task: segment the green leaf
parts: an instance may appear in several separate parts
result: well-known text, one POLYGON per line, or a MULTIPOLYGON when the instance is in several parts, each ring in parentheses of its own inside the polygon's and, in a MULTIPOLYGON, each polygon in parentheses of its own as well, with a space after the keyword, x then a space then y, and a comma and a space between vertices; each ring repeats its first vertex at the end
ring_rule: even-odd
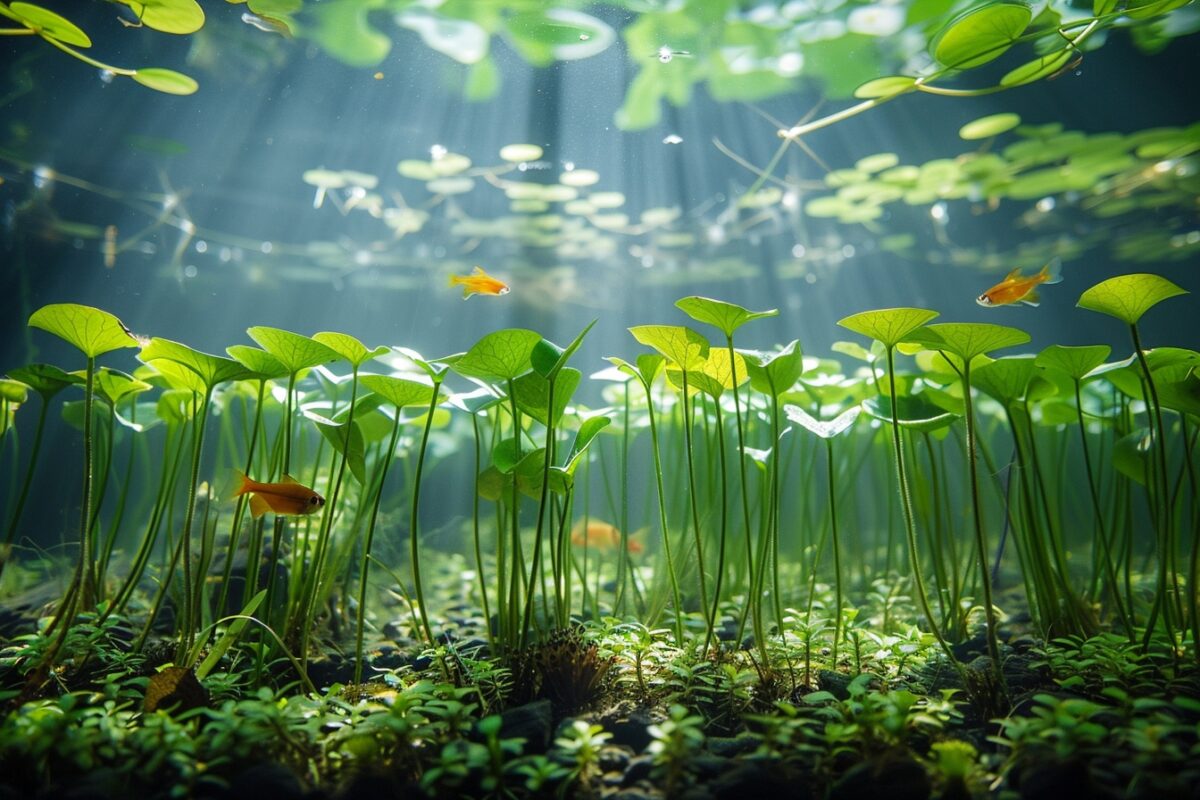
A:
POLYGON ((552 380, 565 365, 571 356, 578 350, 587 334, 598 321, 593 319, 572 341, 567 348, 563 349, 546 339, 541 339, 535 347, 531 354, 531 366, 542 376, 552 380))
POLYGON ((153 362, 147 362, 147 366, 152 367, 158 374, 169 388, 202 395, 210 389, 201 376, 191 369, 177 362, 166 359, 159 359, 153 362))
POLYGON ((310 338, 285 330, 262 326, 247 328, 247 335, 282 364, 290 375, 304 369, 340 360, 341 356, 338 352, 325 345, 310 338))
POLYGON ((752 312, 740 306, 731 303, 699 296, 689 296, 679 300, 674 304, 696 321, 712 325, 722 331, 727 337, 731 337, 736 329, 748 322, 759 319, 778 316, 778 309, 756 312, 752 312))
POLYGON ((1192 373, 1180 380, 1156 382, 1156 388, 1161 406, 1175 411, 1181 414, 1188 414, 1195 417, 1200 417, 1200 376, 1192 373))
POLYGON ((656 350, 677 367, 688 371, 701 369, 709 352, 709 344, 705 338, 698 333, 684 326, 650 325, 634 326, 628 329, 637 341, 656 350))
POLYGON ((12 370, 8 373, 9 377, 22 382, 34 390, 47 402, 68 386, 85 382, 76 376, 66 372, 52 365, 36 363, 12 370))
POLYGON ((1038 367, 1058 370, 1068 375, 1074 380, 1081 380, 1089 373, 1101 365, 1111 352, 1111 348, 1106 345, 1078 346, 1050 345, 1037 355, 1035 363, 1038 367))
POLYGON ((658 354, 643 353, 636 358, 636 366, 618 357, 606 357, 606 360, 628 375, 639 378, 644 386, 648 387, 654 382, 666 359, 658 354))
POLYGON ((163 93, 185 96, 195 93, 199 87, 197 81, 189 76, 173 70, 162 68, 140 68, 135 71, 132 77, 134 81, 147 87, 163 93))
POLYGON ((338 453, 345 456, 347 465, 353 475, 361 485, 366 485, 365 446, 363 437, 357 423, 349 426, 343 422, 336 422, 310 412, 304 412, 314 423, 321 434, 334 448, 338 453))
POLYGON ((1134 19, 1146 19, 1164 14, 1187 5, 1192 0, 1130 0, 1125 11, 1125 16, 1134 19))
POLYGON ((461 375, 496 381, 505 381, 515 378, 530 369, 532 352, 542 337, 534 331, 523 329, 503 329, 486 335, 468 350, 463 356, 453 363, 452 368, 461 375))
MULTIPOLYGON (((125 397, 148 391, 152 388, 150 384, 137 379, 123 372, 106 367, 102 367, 94 374, 94 386, 96 391, 115 407, 125 397)), ((78 373, 81 381, 86 382, 86 373, 78 373)))
POLYGON ((738 386, 748 381, 748 372, 745 359, 742 354, 735 351, 731 364, 729 348, 712 348, 701 369, 702 374, 718 382, 723 389, 728 390, 734 388, 734 375, 736 374, 738 386))
POLYGON ((932 52, 937 61, 946 66, 956 69, 968 69, 984 64, 1002 55, 1022 34, 1032 19, 1032 12, 1027 6, 1010 3, 993 3, 969 9, 952 20, 933 40, 932 52))
POLYGON ((1110 278, 1086 290, 1079 298, 1078 307, 1100 312, 1116 318, 1130 325, 1135 325, 1144 313, 1158 303, 1166 299, 1188 293, 1169 280, 1158 275, 1149 273, 1135 273, 1110 278))
MULTIPOLYGON (((690 371, 685 374, 688 393, 693 394, 698 391, 714 398, 720 398, 726 389, 721 380, 702 371, 690 371)), ((684 371, 668 366, 666 373, 667 380, 671 385, 680 390, 684 389, 684 371)))
POLYGON ((498 441, 492 450, 492 461, 495 468, 503 473, 510 473, 529 451, 520 447, 517 438, 507 438, 498 441))
POLYGON ((429 384, 399 377, 365 374, 359 376, 359 383, 397 408, 416 406, 429 407, 433 398, 433 387, 429 384))
POLYGON ((897 94, 911 90, 916 87, 917 79, 906 76, 887 76, 870 80, 857 87, 854 92, 854 97, 862 99, 873 99, 897 94))
POLYGON ((29 386, 23 382, 9 378, 0 378, 0 399, 12 403, 22 404, 27 402, 29 386))
MULTIPOLYGON (((544 425, 548 424, 548 409, 550 381, 535 372, 531 371, 520 376, 513 381, 513 395, 520 410, 544 425)), ((557 424, 581 380, 583 373, 572 368, 565 368, 554 382, 554 402, 553 421, 557 424)))
POLYGON ((179 343, 169 340, 155 337, 142 350, 139 357, 145 364, 158 360, 166 360, 180 365, 194 372, 209 389, 225 382, 253 377, 243 364, 234 360, 201 352, 179 343))
POLYGON ((1118 4, 1119 0, 1093 0, 1093 16, 1100 16, 1106 15, 1115 10, 1118 4))
POLYGON ((900 307, 862 312, 843 318, 837 324, 850 330, 881 342, 887 348, 893 348, 910 333, 938 316, 938 312, 915 308, 900 307))
MULTIPOLYGON (((191 390, 171 388, 159 395, 156 407, 156 415, 169 425, 182 423, 192 418, 194 407, 194 394, 191 390)), ((194 375, 181 367, 176 367, 179 371, 188 375, 194 380, 198 381, 194 375)))
POLYGON ((990 138, 1018 127, 1021 122, 1020 116, 1014 113, 1006 112, 991 115, 976 119, 962 126, 959 130, 959 137, 965 140, 974 140, 990 138))
MULTIPOLYGON (((63 421, 73 428, 82 431, 84 427, 84 418, 85 402, 81 400, 64 402, 61 408, 61 414, 63 421)), ((109 411, 108 406, 101 402, 92 404, 93 416, 93 429, 97 430, 106 424, 109 411)))
POLYGON ((107 312, 89 306, 67 303, 46 305, 34 312, 28 322, 29 326, 39 328, 60 337, 78 349, 87 357, 93 358, 116 349, 138 347, 138 342, 118 318, 107 312))
POLYGON ((1012 69, 1001 78, 1000 86, 1009 88, 1029 84, 1050 76, 1062 69, 1077 52, 1074 48, 1068 46, 1064 48, 1036 58, 1012 69))
POLYGON ((907 335, 905 339, 922 345, 929 349, 939 350, 951 353, 968 362, 979 356, 995 350, 1030 342, 1030 335, 1016 328, 988 323, 941 323, 926 326, 907 335))
MULTIPOLYGON (((920 432, 931 432, 950 426, 959 416, 932 403, 923 393, 915 395, 901 395, 896 398, 897 421, 900 426, 920 432)), ((890 397, 883 394, 864 401, 861 405, 867 414, 876 419, 891 424, 892 417, 890 397)))
POLYGON ((86 48, 92 44, 86 33, 73 23, 55 12, 37 5, 21 2, 13 2, 7 5, 12 17, 40 35, 73 47, 86 48))
POLYGON ((515 48, 533 66, 549 66, 556 61, 573 60, 593 55, 607 48, 615 38, 614 30, 600 20, 578 11, 562 8, 549 8, 542 10, 522 12, 505 17, 505 26, 515 48))
POLYGON ((980 366, 972 372, 972 385, 976 387, 1006 407, 1016 402, 1025 396, 1036 369, 1034 356, 1030 355, 1004 357, 980 366))
POLYGON ((285 377, 289 375, 289 371, 283 363, 265 350, 245 345, 234 345, 227 348, 226 352, 233 358, 255 374, 257 379, 276 379, 285 377))
POLYGON ((790 390, 803 373, 804 369, 802 353, 799 340, 794 340, 775 353, 745 353, 745 367, 753 389, 769 396, 776 397, 790 390))
POLYGON ((204 12, 196 0, 117 0, 131 8, 143 24, 158 31, 174 34, 191 34, 203 27, 205 20, 204 12))
POLYGON ((312 335, 313 340, 325 345, 336 352, 345 360, 357 367, 370 360, 389 353, 390 349, 384 346, 369 349, 354 337, 346 334, 333 332, 320 332, 312 335))
POLYGON ((510 475, 503 473, 494 466, 489 466, 477 477, 477 489, 479 496, 496 503, 511 492, 512 479, 510 475))
POLYGON ((372 27, 368 18, 370 12, 384 7, 384 0, 324 0, 324 2, 307 4, 306 11, 313 17, 313 24, 305 30, 305 35, 314 41, 331 56, 352 67, 370 67, 380 64, 389 54, 392 44, 391 38, 372 27))
POLYGON ((1150 461, 1150 452, 1154 445, 1149 429, 1143 428, 1116 440, 1113 446, 1113 466, 1122 474, 1140 484, 1146 485, 1150 461))
POLYGON ((595 416, 587 419, 581 425, 570 450, 563 469, 568 474, 573 476, 578 466, 591 443, 600 432, 613 421, 607 416, 595 416))
MULTIPOLYGON (((216 641, 206 657, 195 670, 195 675, 198 680, 203 680, 216 666, 222 657, 241 635, 249 620, 253 615, 268 593, 267 588, 258 592, 246 605, 241 611, 238 619, 234 619, 221 637, 216 641)), ((194 662, 200 653, 198 649, 190 660, 194 662)), ((204 638, 197 642, 196 647, 201 648, 204 642, 204 638)))
POLYGON ((816 419, 800 407, 788 404, 783 407, 789 420, 798 424, 808 431, 824 439, 830 439, 841 434, 850 429, 863 409, 860 405, 853 406, 840 414, 832 420, 824 421, 816 419))

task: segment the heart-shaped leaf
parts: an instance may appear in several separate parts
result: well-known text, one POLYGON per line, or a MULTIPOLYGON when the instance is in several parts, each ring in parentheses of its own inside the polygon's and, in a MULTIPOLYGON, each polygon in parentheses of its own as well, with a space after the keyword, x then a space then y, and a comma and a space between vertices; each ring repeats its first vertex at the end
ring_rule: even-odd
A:
POLYGON ((161 32, 184 35, 194 33, 204 26, 205 18, 204 12, 196 0, 117 0, 129 7, 146 26, 161 32))
POLYGON ((1032 355, 1001 358, 980 366, 972 372, 971 380, 973 385, 1006 407, 1016 402, 1025 396, 1031 380, 1036 371, 1035 360, 1032 355))
POLYGON ((1035 363, 1040 368, 1057 370, 1068 375, 1074 380, 1081 380, 1089 373, 1101 365, 1111 352, 1111 348, 1106 345, 1076 346, 1050 345, 1037 355, 1035 363))
MULTIPOLYGON (((931 432, 947 427, 957 419, 959 415, 951 413, 932 403, 923 394, 898 396, 896 406, 898 424, 902 427, 922 432, 931 432)), ((876 419, 890 424, 892 420, 891 402, 888 396, 882 395, 865 400, 861 406, 867 414, 876 419)))
POLYGON ((240 363, 253 373, 257 379, 278 379, 288 376, 289 371, 283 363, 265 350, 245 345, 232 345, 225 350, 232 358, 240 363))
POLYGON ((281 329, 263 326, 247 328, 247 335, 282 364, 290 375, 305 369, 339 360, 341 356, 337 351, 308 337, 281 329))
POLYGON ((60 337, 78 349, 87 357, 93 358, 116 349, 138 347, 138 342, 118 318, 107 312, 93 307, 71 303, 46 305, 34 312, 28 322, 29 326, 39 328, 60 337))
POLYGON ((709 344, 705 338, 698 333, 684 326, 650 325, 632 327, 628 329, 637 341, 652 348, 674 364, 676 368, 690 371, 701 369, 709 351, 709 344))
POLYGON ((778 315, 778 310, 774 309, 758 312, 753 312, 735 304, 699 296, 690 296, 678 300, 675 305, 696 321, 712 325, 722 331, 727 337, 731 337, 736 329, 750 321, 778 315))
POLYGON ((532 352, 542 337, 534 331, 523 329, 503 329, 486 335, 451 365, 460 375, 471 376, 496 381, 512 380, 530 369, 532 352))
POLYGON ((351 473, 361 485, 366 485, 365 446, 363 437, 357 423, 348 426, 345 422, 336 422, 305 411, 305 415, 312 419, 321 435, 331 444, 338 453, 344 455, 351 473))
POLYGON ((383 346, 369 349, 354 337, 346 334, 334 332, 320 332, 313 335, 312 339, 339 353, 339 355, 354 366, 359 366, 374 358, 390 353, 390 348, 383 346))
POLYGON ((1146 485, 1150 461, 1150 453, 1155 445, 1149 429, 1143 428, 1116 440, 1113 446, 1113 465, 1119 472, 1140 484, 1146 485))
POLYGON ((592 320, 572 341, 564 350, 548 340, 542 338, 535 346, 531 354, 531 365, 539 374, 548 379, 553 380, 571 357, 581 345, 585 337, 595 324, 597 320, 592 320))
POLYGON ((1013 3, 993 3, 968 9, 953 20, 935 36, 932 46, 932 54, 941 64, 954 69, 968 69, 984 64, 1000 56, 1016 42, 1032 20, 1032 11, 1026 6, 1013 3))
POLYGON ((824 421, 816 419, 802 408, 792 405, 785 405, 784 410, 789 420, 798 424, 808 431, 824 439, 830 439, 850 429, 863 409, 860 405, 853 406, 841 413, 832 420, 824 421))
POLYGON ((766 395, 776 397, 791 389, 804 372, 804 365, 799 340, 794 340, 787 345, 774 353, 747 353, 743 350, 745 368, 753 388, 766 395))
POLYGON ((52 365, 35 363, 9 371, 9 377, 22 382, 34 390, 47 402, 68 386, 83 382, 79 378, 52 365))
MULTIPOLYGON (((548 424, 548 410, 550 381, 536 372, 530 371, 518 377, 513 383, 513 395, 520 410, 544 425, 548 424)), ((554 382, 554 399, 553 422, 557 424, 581 380, 583 374, 572 368, 564 368, 554 382)))
POLYGON ((412 406, 428 407, 433 399, 433 387, 429 384, 400 377, 365 374, 359 377, 360 384, 397 408, 412 406))
POLYGON ((238 361, 198 351, 174 341, 155 337, 142 350, 138 358, 147 363, 159 360, 167 360, 183 366, 195 373, 209 389, 228 381, 253 377, 252 373, 238 361))
POLYGON ((1078 307, 1100 312, 1116 318, 1130 325, 1135 325, 1145 312, 1162 300, 1188 293, 1169 280, 1158 275, 1149 273, 1135 273, 1110 278, 1086 290, 1079 298, 1078 307))
MULTIPOLYGON (((102 367, 95 372, 94 381, 95 390, 115 407, 125 397, 142 393, 151 389, 151 385, 123 372, 106 367, 102 367)), ((86 374, 79 373, 80 381, 86 381, 86 374)))
POLYGON ((938 316, 938 312, 916 308, 902 307, 861 312, 841 319, 837 324, 850 330, 881 342, 887 348, 893 348, 914 330, 924 325, 938 316))
POLYGON ((905 339, 928 348, 953 354, 968 362, 981 355, 1000 349, 1026 343, 1031 340, 1028 334, 1016 328, 988 323, 939 323, 926 326, 907 335, 905 339))

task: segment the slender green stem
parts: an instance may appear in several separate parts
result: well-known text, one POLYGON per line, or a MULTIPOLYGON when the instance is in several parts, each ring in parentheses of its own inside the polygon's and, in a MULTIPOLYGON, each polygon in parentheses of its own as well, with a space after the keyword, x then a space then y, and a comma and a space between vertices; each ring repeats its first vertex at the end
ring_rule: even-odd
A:
POLYGON ((435 411, 438 401, 441 379, 434 378, 430 403, 428 407, 417 458, 417 462, 412 494, 409 532, 411 557, 415 596, 424 633, 428 642, 433 645, 434 639, 425 603, 420 566, 419 543, 419 513, 420 491, 429 436, 435 411))
MULTIPOLYGON (((49 404, 47 398, 43 397, 43 401, 40 407, 28 464, 22 484, 5 537, 4 544, 9 545, 14 541, 16 532, 26 503, 40 452, 49 404)), ((4 561, 0 559, 0 575, 3 571, 4 561)))
POLYGON ((661 529, 665 556, 674 605, 673 612, 676 646, 681 648, 684 642, 683 635, 683 619, 684 611, 671 546, 666 507, 666 498, 664 490, 659 439, 653 404, 652 387, 650 382, 641 380, 647 396, 647 408, 651 437, 651 444, 661 529))
MULTIPOLYGON (((195 404, 196 393, 193 394, 193 433, 192 456, 187 500, 182 534, 183 544, 182 556, 184 572, 184 613, 182 619, 180 645, 177 655, 177 661, 181 662, 191 648, 193 643, 199 609, 193 607, 192 598, 194 593, 199 596, 193 585, 192 566, 192 529, 194 521, 201 458, 209 404, 213 387, 207 387, 199 405, 195 404)), ((194 579, 199 582, 203 582, 205 576, 201 575, 194 579)))
POLYGON ((832 438, 825 439, 827 460, 827 482, 828 496, 831 524, 831 539, 834 564, 835 613, 834 620, 834 636, 832 650, 832 660, 835 669, 838 662, 838 650, 841 638, 843 598, 841 564, 838 528, 837 505, 835 491, 835 466, 833 451, 832 438))
MULTIPOLYGON (((716 430, 720 485, 720 517, 716 577, 709 620, 709 636, 721 620, 720 605, 722 586, 725 570, 725 562, 728 527, 728 487, 724 429, 719 398, 712 397, 715 411, 715 426, 716 430)), ((705 652, 709 646, 706 640, 705 652)))
MULTIPOLYGON (((697 558, 699 583, 701 598, 701 608, 705 609, 709 607, 703 550, 702 534, 700 523, 694 465, 691 425, 692 421, 688 399, 688 372, 684 367, 681 371, 682 377, 681 406, 683 420, 682 423, 684 432, 689 496, 697 558)), ((711 619, 706 617, 706 636, 704 642, 703 652, 707 653, 714 632, 711 619)))
MULTIPOLYGON (((524 649, 528 643, 528 635, 532 620, 535 582, 542 588, 544 598, 544 586, 539 577, 539 568, 541 564, 546 503, 549 493, 549 472, 553 457, 555 425, 554 410, 555 381, 552 377, 548 382, 548 390, 546 436, 543 454, 542 482, 536 520, 533 557, 530 569, 529 588, 524 608, 520 638, 520 648, 524 649)), ((517 478, 514 473, 514 485, 517 478)))

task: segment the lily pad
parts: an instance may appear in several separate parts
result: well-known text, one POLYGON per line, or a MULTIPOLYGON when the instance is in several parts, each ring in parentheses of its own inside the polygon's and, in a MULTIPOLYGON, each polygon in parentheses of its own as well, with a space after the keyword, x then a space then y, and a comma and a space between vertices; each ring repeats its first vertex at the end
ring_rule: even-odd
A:
POLYGON ((1005 112, 986 116, 969 122, 960 128, 959 135, 962 139, 969 140, 986 139, 1016 128, 1021 122, 1020 116, 1014 113, 1005 112))
POLYGON ((143 24, 152 29, 167 33, 184 35, 194 33, 203 27, 205 20, 204 11, 196 0, 117 0, 132 10, 143 24))
POLYGON ((438 178, 438 174, 430 163, 425 161, 414 159, 407 159, 399 162, 397 166, 397 171, 404 177, 410 178, 423 181, 431 181, 438 178))
POLYGON ((1169 280, 1158 275, 1149 273, 1135 273, 1111 278, 1086 290, 1077 303, 1079 307, 1103 313, 1116 318, 1130 325, 1135 325, 1145 312, 1162 300, 1188 293, 1169 280))
POLYGON ((1004 87, 1015 87, 1032 83, 1054 74, 1063 68, 1076 53, 1075 48, 1067 47, 1034 59, 1014 68, 1003 76, 1000 81, 1000 85, 1004 87))
POLYGON ((441 195, 455 195, 469 193, 474 187, 474 179, 458 175, 457 177, 443 177, 428 181, 426 187, 431 193, 441 195))
POLYGON ((93 307, 71 303, 46 305, 34 312, 28 322, 29 326, 39 328, 60 337, 78 349, 87 357, 94 358, 112 350, 138 347, 138 342, 118 318, 107 312, 93 307))
POLYGON ((1025 396, 1031 379, 1034 375, 1036 370, 1034 357, 1030 355, 1001 358, 979 366, 972 374, 972 384, 1003 405, 1007 406, 1016 402, 1025 396))
POLYGON ((879 341, 887 348, 893 348, 910 333, 938 316, 938 312, 918 308, 900 307, 862 312, 840 319, 837 324, 852 331, 879 341))
POLYGON ((9 3, 8 9, 14 17, 28 28, 43 36, 74 47, 86 48, 91 46, 91 41, 85 32, 73 23, 55 12, 37 5, 21 2, 9 3))
POLYGON ((588 169, 574 169, 562 173, 559 177, 559 181, 564 185, 574 187, 584 187, 593 185, 599 181, 600 177, 596 171, 588 169))
POLYGON ((968 69, 990 62, 1008 50, 1022 34, 1032 19, 1032 12, 1026 5, 1002 2, 990 4, 969 9, 950 22, 933 40, 932 53, 939 63, 954 69, 968 69))
POLYGON ((199 87, 197 81, 187 75, 169 69, 159 68, 143 68, 135 71, 132 77, 134 81, 157 91, 169 94, 185 96, 195 93, 199 87))
POLYGON ((499 152, 500 157, 504 160, 512 163, 529 162, 541 159, 543 152, 543 148, 534 144, 510 144, 501 148, 499 152))

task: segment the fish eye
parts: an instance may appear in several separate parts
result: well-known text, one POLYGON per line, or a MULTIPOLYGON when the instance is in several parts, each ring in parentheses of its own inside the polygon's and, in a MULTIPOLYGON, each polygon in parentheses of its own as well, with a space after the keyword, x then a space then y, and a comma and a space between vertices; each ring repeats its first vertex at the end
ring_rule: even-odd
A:
POLYGON ((316 495, 311 496, 309 501, 310 505, 318 505, 320 502, 320 498, 316 495))

